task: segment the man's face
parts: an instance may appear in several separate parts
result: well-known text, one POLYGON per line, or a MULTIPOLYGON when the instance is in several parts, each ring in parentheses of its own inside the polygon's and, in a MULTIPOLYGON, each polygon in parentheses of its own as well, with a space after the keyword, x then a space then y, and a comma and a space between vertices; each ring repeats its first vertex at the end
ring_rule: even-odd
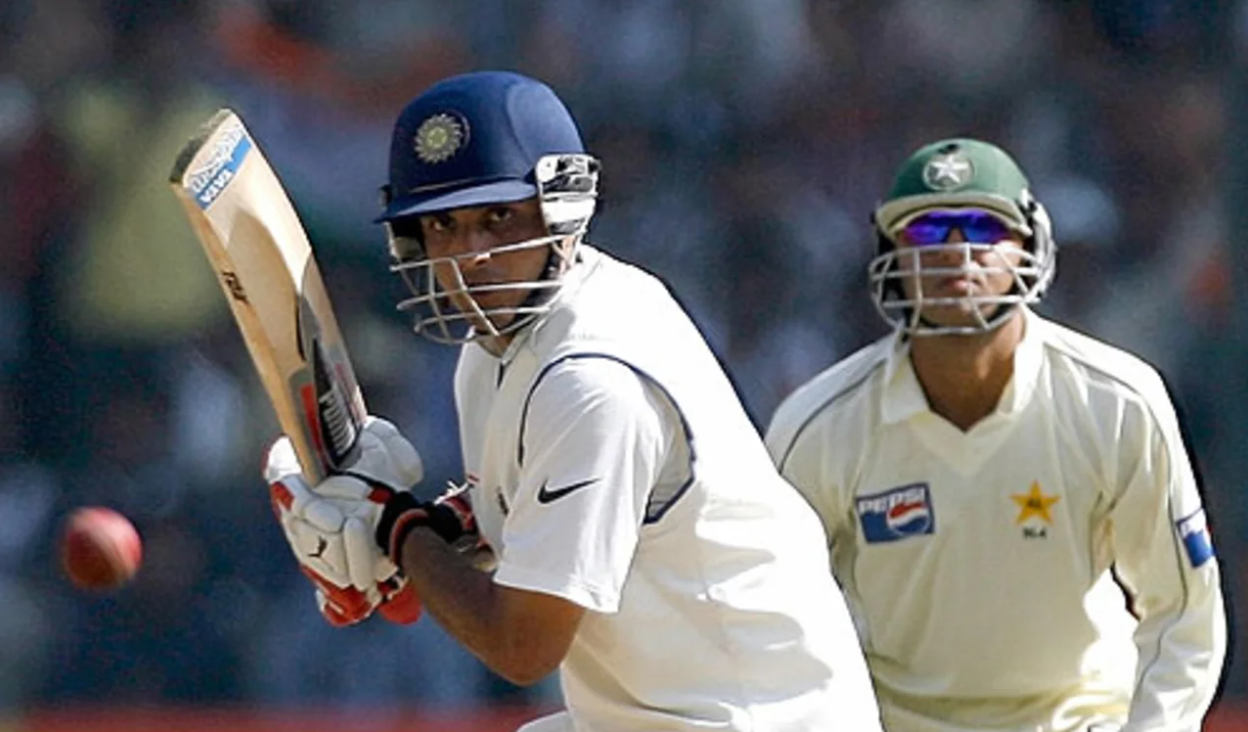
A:
POLYGON ((914 218, 895 235, 898 252, 897 261, 906 298, 919 303, 922 319, 934 325, 948 327, 974 326, 992 315, 1000 305, 996 299, 1009 293, 1017 283, 1015 273, 1023 258, 1023 236, 1006 222, 990 212, 977 209, 959 209, 952 211, 932 211, 914 218))
MULTIPOLYGON (((420 216, 419 220, 426 256, 433 261, 433 274, 458 310, 466 313, 514 308, 524 302, 531 290, 527 287, 505 287, 509 284, 534 282, 541 278, 551 252, 549 244, 501 252, 496 251, 506 246, 548 236, 538 199, 532 198, 517 202, 492 204, 448 210, 420 216), (464 289, 487 287, 470 295, 464 289)), ((495 328, 504 328, 515 316, 513 312, 493 314, 489 319, 495 328)))

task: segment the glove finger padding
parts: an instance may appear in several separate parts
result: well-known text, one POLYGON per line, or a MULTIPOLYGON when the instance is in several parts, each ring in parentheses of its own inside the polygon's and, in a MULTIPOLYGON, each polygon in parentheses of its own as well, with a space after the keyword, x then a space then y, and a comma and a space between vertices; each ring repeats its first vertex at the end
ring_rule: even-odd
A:
POLYGON ((388 486, 380 485, 370 485, 369 479, 355 474, 329 476, 311 491, 316 497, 323 500, 359 501, 368 501, 381 505, 395 491, 388 486))
POLYGON ((357 587, 374 585, 380 580, 385 580, 397 573, 397 567, 387 561, 388 567, 382 564, 379 554, 372 539, 372 528, 358 517, 353 516, 346 519, 342 532, 343 544, 348 571, 353 585, 357 587), (384 576, 377 575, 384 572, 384 576))
POLYGON ((374 525, 381 513, 385 500, 396 492, 387 487, 370 485, 357 478, 349 476, 334 476, 324 481, 314 489, 316 495, 324 500, 325 505, 335 508, 346 507, 352 512, 345 517, 341 525, 342 542, 348 571, 353 585, 359 587, 385 581, 399 572, 397 566, 386 557, 378 552, 373 539, 374 525))
POLYGON ((381 418, 371 416, 366 418, 358 440, 359 457, 350 465, 346 473, 398 490, 407 489, 423 480, 423 462, 418 452, 407 439, 402 436, 394 425, 381 418))
POLYGON ((315 575, 327 586, 340 588, 353 587, 360 591, 372 585, 371 565, 366 565, 370 570, 362 581, 355 581, 360 575, 353 575, 349 556, 341 533, 347 519, 335 506, 313 498, 300 477, 288 476, 281 481, 270 486, 271 501, 289 546, 302 569, 315 575))

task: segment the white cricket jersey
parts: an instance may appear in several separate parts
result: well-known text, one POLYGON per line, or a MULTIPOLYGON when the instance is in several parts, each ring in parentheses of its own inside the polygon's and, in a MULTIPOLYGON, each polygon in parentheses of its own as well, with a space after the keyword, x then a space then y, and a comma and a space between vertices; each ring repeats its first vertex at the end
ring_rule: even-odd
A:
POLYGON ((830 572, 819 519, 779 475, 726 378, 695 327, 657 279, 584 245, 553 310, 514 341, 500 360, 473 343, 464 347, 455 380, 464 457, 477 522, 499 558, 495 583, 555 595, 588 609, 561 669, 562 689, 574 729, 584 732, 625 732, 631 730, 735 730, 797 732, 808 730, 879 730, 878 712, 852 622, 830 572))
POLYGON ((842 583, 873 674, 886 728, 893 732, 970 730, 1081 731, 1098 722, 1133 730, 1197 730, 1212 699, 1224 656, 1226 631, 1218 569, 1193 473, 1164 384, 1155 370, 1137 358, 1024 310, 1025 336, 1015 356, 1014 375, 995 411, 965 433, 930 411, 908 356, 908 342, 897 336, 883 339, 835 365, 798 390, 779 408, 766 437, 773 458, 824 518, 836 575, 842 583))

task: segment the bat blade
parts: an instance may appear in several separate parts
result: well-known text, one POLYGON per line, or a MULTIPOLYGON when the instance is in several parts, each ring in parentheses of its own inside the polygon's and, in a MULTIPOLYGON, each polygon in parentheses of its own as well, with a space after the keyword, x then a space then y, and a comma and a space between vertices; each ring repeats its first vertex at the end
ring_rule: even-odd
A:
POLYGON ((305 477, 314 485, 352 459, 366 407, 307 235, 281 182, 236 112, 222 108, 186 144, 176 159, 169 180, 216 274, 237 325, 283 432, 291 439, 305 477))

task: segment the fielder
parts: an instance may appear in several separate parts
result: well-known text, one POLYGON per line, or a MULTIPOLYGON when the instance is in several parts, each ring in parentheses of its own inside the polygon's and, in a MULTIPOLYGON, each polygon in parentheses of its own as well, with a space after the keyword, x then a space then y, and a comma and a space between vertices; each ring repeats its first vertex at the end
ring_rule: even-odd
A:
POLYGON ((1153 368, 1131 355, 1040 317, 1027 307, 1040 299, 1054 274, 1055 252, 1050 223, 1016 163, 1000 148, 972 139, 950 139, 924 146, 903 163, 885 200, 874 212, 879 252, 868 270, 876 304, 895 332, 829 368, 793 393, 775 414, 765 438, 774 461, 823 517, 834 569, 850 605, 874 681, 886 729, 891 732, 1148 730, 1197 731, 1213 697, 1225 654, 1226 629, 1218 566, 1193 472, 1164 383, 1153 368))
POLYGON ((286 441, 271 450, 266 472, 284 530, 327 615, 336 624, 353 624, 397 601, 395 565, 429 614, 491 669, 518 685, 532 684, 558 668, 567 711, 527 727, 578 731, 703 730, 775 731, 880 730, 878 712, 852 621, 827 566, 820 521, 779 475, 703 338, 660 281, 581 242, 595 208, 599 162, 585 153, 574 121, 550 88, 526 76, 489 72, 451 77, 418 96, 396 120, 384 214, 395 265, 413 293, 399 308, 415 313, 417 333, 462 346, 454 383, 467 484, 433 503, 419 503, 407 489, 421 478, 421 462, 413 447, 385 420, 370 419, 362 437, 362 457, 350 472, 310 488, 302 481, 286 441))

